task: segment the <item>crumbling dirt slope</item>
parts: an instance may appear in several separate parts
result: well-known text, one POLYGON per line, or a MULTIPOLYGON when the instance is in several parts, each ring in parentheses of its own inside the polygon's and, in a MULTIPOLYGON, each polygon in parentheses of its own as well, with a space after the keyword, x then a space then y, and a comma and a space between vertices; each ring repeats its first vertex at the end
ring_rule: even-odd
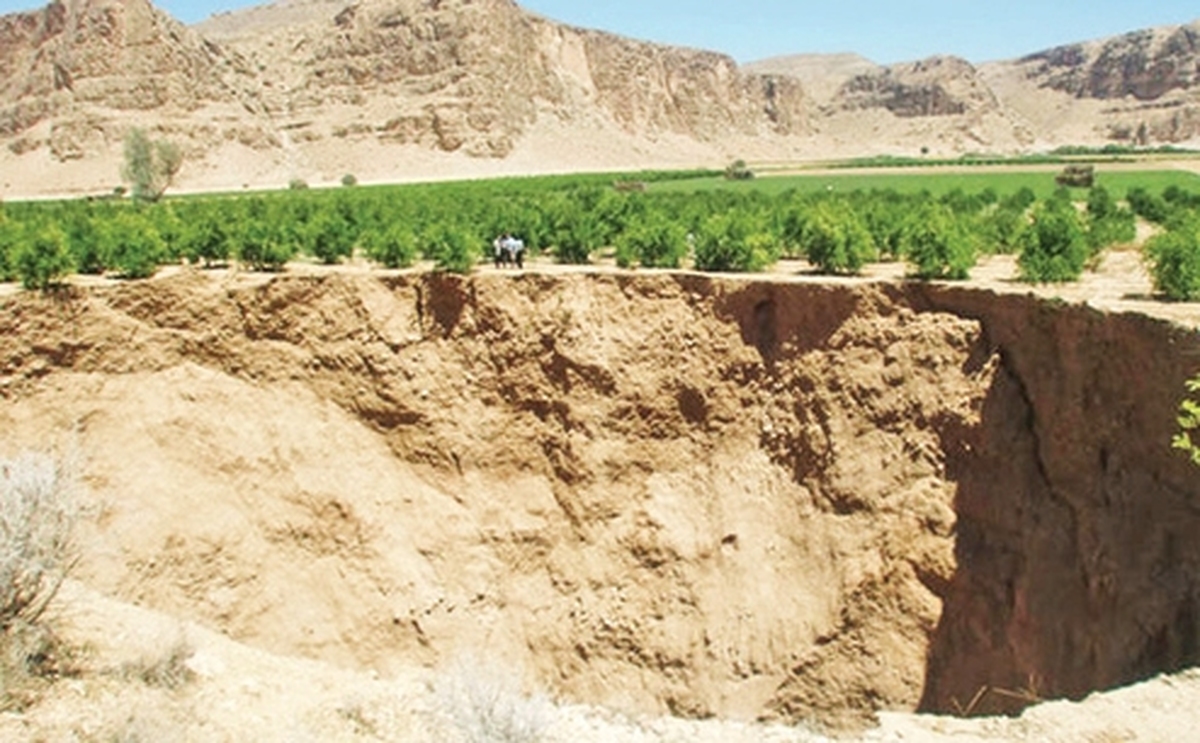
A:
POLYGON ((43 297, 25 293, 0 299, 0 445, 80 451, 93 500, 78 578, 96 591, 216 629, 258 648, 393 675, 475 654, 530 671, 538 686, 565 698, 635 712, 858 724, 880 710, 1010 710, 1019 689, 1041 697, 1076 696, 1195 663, 1197 483, 1168 448, 1175 406, 1198 349, 1195 337, 1166 323, 1012 296, 915 284, 790 284, 681 275, 484 275, 462 278, 425 274, 283 276, 265 281, 186 272, 173 278, 43 297))

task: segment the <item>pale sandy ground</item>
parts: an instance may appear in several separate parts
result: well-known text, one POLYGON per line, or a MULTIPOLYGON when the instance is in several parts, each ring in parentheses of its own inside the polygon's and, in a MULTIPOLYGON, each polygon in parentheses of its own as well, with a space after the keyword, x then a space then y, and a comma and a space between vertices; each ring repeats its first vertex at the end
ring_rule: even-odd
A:
POLYGON ((732 722, 626 717, 579 705, 564 705, 520 692, 511 669, 496 669, 470 659, 471 667, 435 674, 421 669, 387 678, 341 670, 318 662, 274 655, 246 647, 199 626, 107 599, 73 583, 62 591, 59 619, 70 627, 70 639, 86 644, 89 674, 57 684, 46 701, 29 714, 0 713, 0 738, 7 741, 289 741, 539 741, 553 743, 625 741, 632 743, 825 743, 829 741, 964 743, 1005 741, 1052 742, 1182 741, 1191 739, 1200 716, 1194 705, 1200 693, 1200 671, 1190 671, 1088 698, 1082 702, 1055 702, 1033 707, 1019 718, 957 719, 884 712, 877 728, 853 735, 831 737, 800 728, 732 722), (174 652, 179 659, 176 671, 189 677, 176 687, 130 680, 174 652), (469 722, 484 720, 501 735, 469 738, 469 722), (538 735, 519 738, 518 730, 538 735))

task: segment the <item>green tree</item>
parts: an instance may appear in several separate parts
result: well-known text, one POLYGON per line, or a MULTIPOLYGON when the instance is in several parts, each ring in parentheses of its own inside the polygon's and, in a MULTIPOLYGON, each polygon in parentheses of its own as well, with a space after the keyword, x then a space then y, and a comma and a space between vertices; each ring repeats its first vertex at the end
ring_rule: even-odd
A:
POLYGON ((192 264, 201 263, 207 268, 227 261, 231 253, 229 230, 224 215, 215 207, 196 210, 184 224, 180 237, 180 252, 192 264))
POLYGON ((1165 224, 1170 217, 1171 209, 1167 201, 1159 196, 1155 196, 1142 187, 1132 187, 1127 193, 1127 200, 1133 212, 1147 220, 1159 224, 1165 224))
POLYGON ((313 255, 327 265, 333 265, 352 254, 356 238, 350 226, 337 211, 322 211, 310 222, 306 230, 308 248, 313 255))
POLYGON ((839 199, 828 199, 817 203, 810 213, 803 239, 808 259, 824 273, 835 274, 858 273, 864 264, 876 256, 876 249, 870 232, 849 204, 839 199))
POLYGON ((947 204, 927 203, 911 216, 902 229, 899 239, 900 251, 912 266, 914 276, 924 279, 943 279, 962 280, 968 278, 970 268, 974 266, 976 258, 974 244, 959 218, 947 204))
POLYGON ((1080 277, 1090 253, 1079 216, 1072 203, 1058 198, 1052 198, 1035 207, 1031 223, 1021 234, 1018 240, 1021 250, 1018 260, 1020 279, 1027 282, 1044 283, 1075 281, 1080 277))
POLYGON ((6 219, 0 213, 0 281, 10 281, 16 279, 16 271, 13 258, 16 247, 21 237, 19 226, 12 220, 6 219))
POLYGON ((265 220, 251 218, 238 225, 233 237, 236 248, 235 253, 238 260, 249 265, 254 271, 280 271, 296 254, 296 243, 272 228, 265 220))
POLYGON ((373 260, 389 268, 399 268, 411 266, 415 260, 418 252, 416 238, 410 229, 398 224, 381 231, 371 231, 364 235, 365 248, 368 256, 373 260))
POLYGON ((481 255, 483 242, 463 227, 450 223, 443 223, 433 226, 424 237, 424 253, 427 258, 433 260, 437 270, 463 274, 469 273, 481 255))
POLYGON ((64 277, 74 271, 73 257, 68 247, 66 234, 56 226, 48 224, 27 230, 27 236, 17 244, 13 259, 16 274, 27 289, 47 290, 61 283, 64 277))
POLYGON ((171 184, 182 164, 183 158, 182 152, 176 144, 163 140, 152 141, 143 129, 135 127, 128 132, 124 144, 124 161, 121 173, 123 179, 130 184, 133 197, 140 200, 157 201, 171 184))
POLYGON ((1144 257, 1149 263, 1155 289, 1170 299, 1180 301, 1191 301, 1200 299, 1200 217, 1193 217, 1150 239, 1144 247, 1144 257))
POLYGON ((1008 205, 1000 204, 982 214, 978 219, 978 232, 981 250, 986 253, 1010 254, 1019 249, 1019 236, 1028 224, 1024 209, 1018 209, 1008 205))
POLYGON ((101 233, 101 258, 106 268, 117 271, 122 278, 132 279, 147 278, 153 274, 164 254, 164 245, 160 235, 152 223, 142 212, 124 208, 103 225, 101 233))
POLYGON ((775 238, 746 211, 738 209, 724 213, 712 215, 702 222, 695 238, 695 267, 702 271, 726 271, 749 272, 762 270, 776 259, 777 249, 775 238))
POLYGON ((652 213, 632 225, 624 232, 619 235, 616 242, 616 261, 620 267, 629 267, 635 262, 644 267, 678 268, 687 255, 688 249, 687 233, 683 226, 672 221, 662 214, 652 213))

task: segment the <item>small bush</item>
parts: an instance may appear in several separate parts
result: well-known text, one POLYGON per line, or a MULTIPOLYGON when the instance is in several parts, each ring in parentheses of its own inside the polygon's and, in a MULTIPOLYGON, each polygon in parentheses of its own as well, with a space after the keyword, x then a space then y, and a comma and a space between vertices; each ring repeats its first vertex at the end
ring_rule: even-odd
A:
POLYGON ((1174 438, 1172 444, 1175 449, 1181 450, 1187 453, 1193 464, 1200 466, 1200 444, 1193 440, 1192 434, 1200 431, 1200 399, 1197 399, 1197 393, 1200 393, 1200 374, 1186 382, 1186 388, 1189 395, 1181 402, 1178 417, 1179 432, 1174 438))
POLYGON ((74 259, 68 247, 66 235, 54 225, 45 225, 35 230, 31 230, 26 239, 19 242, 13 255, 13 262, 16 274, 27 289, 47 290, 61 283, 64 277, 74 271, 74 259))
POLYGON ((294 178, 289 181, 288 186, 289 190, 305 190, 309 188, 308 184, 305 180, 298 178, 294 178))
POLYGON ((738 159, 727 166, 724 172, 724 177, 728 180, 751 180, 756 176, 744 160, 738 159))
POLYGON ((154 273, 165 251, 164 245, 160 235, 151 222, 140 213, 132 211, 121 211, 105 224, 101 237, 101 259, 105 267, 118 273, 122 278, 133 279, 147 278, 154 273))
POLYGON ((1022 232, 1018 240, 1021 250, 1018 262, 1021 281, 1044 283, 1075 281, 1080 277, 1090 253, 1078 213, 1070 202, 1052 198, 1035 208, 1031 224, 1022 232))
POLYGON ((27 453, 12 459, 0 459, 0 709, 21 709, 36 701, 39 688, 46 679, 71 671, 72 654, 50 628, 43 615, 74 564, 76 553, 71 535, 79 514, 74 478, 59 461, 47 455, 27 453))
POLYGON ((469 273, 481 255, 482 242, 478 240, 468 231, 456 225, 442 224, 433 228, 425 239, 424 255, 434 261, 437 270, 463 274, 469 273))
POLYGON ((1200 218, 1194 218, 1150 239, 1144 249, 1144 256, 1149 264, 1155 289, 1170 299, 1178 301, 1192 301, 1200 299, 1200 218))
POLYGON ((683 227, 665 218, 651 218, 634 225, 618 237, 616 248, 616 263, 622 267, 630 267, 635 261, 643 267, 678 268, 688 253, 687 233, 683 227))
POLYGON ((433 689, 443 721, 465 743, 535 743, 544 740, 552 719, 553 708, 548 699, 523 694, 518 684, 503 671, 477 662, 461 663, 445 672, 435 683, 433 689))
POLYGON ((962 280, 968 278, 970 268, 975 265, 976 256, 973 241, 949 206, 931 203, 923 206, 906 222, 899 239, 900 251, 912 266, 914 277, 925 279, 943 279, 962 280))
POLYGON ((817 203, 810 213, 802 239, 804 243, 808 260, 825 273, 833 274, 858 273, 866 262, 874 258, 876 251, 870 232, 849 204, 838 200, 827 200, 817 203))
POLYGON ((752 217, 740 210, 731 213, 713 215, 703 222, 696 236, 695 253, 695 267, 702 271, 727 271, 748 272, 759 271, 772 263, 776 256, 776 240, 757 224, 752 217))
POLYGON ((415 260, 418 254, 416 238, 410 230, 400 225, 394 225, 381 232, 367 233, 364 237, 365 247, 368 257, 389 268, 401 268, 411 266, 415 260))
POLYGON ((15 626, 37 624, 74 563, 75 553, 72 534, 79 513, 74 478, 58 460, 47 455, 28 453, 12 459, 0 459, 0 632, 7 632, 15 626))
POLYGON ((352 174, 347 174, 342 177, 341 182, 342 186, 347 187, 352 187, 358 184, 357 178, 352 174))
MULTIPOLYGON (((187 664, 195 653, 181 626, 176 634, 164 642, 156 642, 142 657, 121 666, 121 673, 125 678, 136 679, 149 686, 170 690, 178 689, 194 680, 195 674, 187 664)), ((147 638, 152 641, 159 638, 147 638)))

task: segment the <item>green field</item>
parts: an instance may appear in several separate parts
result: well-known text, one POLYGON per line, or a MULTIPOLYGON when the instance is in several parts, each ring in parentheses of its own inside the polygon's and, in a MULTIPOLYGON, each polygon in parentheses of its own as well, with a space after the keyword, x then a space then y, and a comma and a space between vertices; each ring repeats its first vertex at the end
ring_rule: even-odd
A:
MULTIPOLYGON (((768 175, 748 181, 730 181, 718 176, 661 182, 650 185, 650 190, 656 192, 692 193, 719 190, 758 192, 769 195, 776 195, 792 190, 803 193, 830 191, 846 193, 857 191, 892 190, 901 193, 915 193, 926 191, 937 196, 959 189, 967 193, 977 193, 989 188, 1004 196, 1028 186, 1039 198, 1047 198, 1058 188, 1055 182, 1056 171, 1015 170, 1011 172, 871 172, 867 173, 768 175)), ((1139 186, 1157 194, 1172 185, 1191 191, 1200 190, 1200 175, 1178 170, 1106 170, 1098 166, 1096 182, 1120 197, 1130 188, 1139 186)), ((1086 189, 1074 189, 1082 200, 1086 197, 1086 189)))

